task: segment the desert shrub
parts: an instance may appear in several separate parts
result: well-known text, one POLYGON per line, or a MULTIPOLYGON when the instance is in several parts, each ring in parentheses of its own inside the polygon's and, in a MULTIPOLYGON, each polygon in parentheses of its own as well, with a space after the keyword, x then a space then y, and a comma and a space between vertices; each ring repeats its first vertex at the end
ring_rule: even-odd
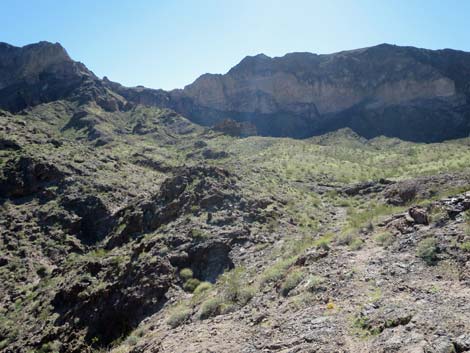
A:
POLYGON ((199 229, 192 229, 191 231, 191 235, 194 239, 198 241, 202 241, 206 239, 211 235, 203 230, 199 229))
POLYGON ((286 272, 292 265, 297 259, 297 257, 290 257, 290 258, 277 261, 275 264, 269 267, 262 273, 261 278, 261 286, 269 282, 274 282, 279 280, 283 278, 286 272))
POLYGON ((184 290, 188 291, 189 292, 194 292, 195 289, 200 285, 200 281, 199 280, 194 278, 190 278, 185 282, 183 286, 184 290))
POLYGON ((438 252, 437 244, 437 240, 434 238, 427 238, 422 240, 417 244, 416 253, 417 251, 417 256, 423 259, 426 263, 430 265, 435 263, 437 259, 437 250, 438 252))
POLYGON ((208 299, 201 304, 200 310, 198 314, 198 319, 203 320, 220 314, 224 303, 221 297, 214 297, 208 299))
POLYGON ((391 233, 387 231, 386 231, 378 233, 375 237, 375 241, 380 245, 386 247, 390 246, 394 241, 395 240, 395 236, 391 233))
POLYGON ((400 210, 400 208, 390 206, 385 204, 376 203, 372 203, 364 210, 360 210, 353 207, 348 208, 348 222, 351 228, 356 229, 366 226, 371 230, 373 230, 373 224, 376 220, 382 216, 396 212, 400 210))
POLYGON ((181 270, 179 274, 180 278, 184 281, 186 281, 192 278, 193 278, 193 272, 192 270, 188 268, 185 268, 181 270))
POLYGON ((237 306, 236 304, 232 303, 225 303, 225 302, 221 304, 219 308, 220 312, 220 314, 227 314, 236 311, 238 307, 237 306))
POLYGON ((323 277, 315 275, 311 275, 308 280, 307 283, 306 287, 307 291, 308 291, 313 293, 323 289, 322 285, 325 283, 325 279, 323 277))
POLYGON ((304 277, 304 272, 300 269, 294 269, 293 271, 289 272, 282 284, 281 289, 281 295, 286 296, 294 289, 300 284, 304 277))
POLYGON ((350 230, 348 230, 344 232, 339 234, 335 237, 336 239, 336 243, 339 245, 348 245, 351 250, 357 250, 361 248, 363 244, 364 243, 362 239, 360 239, 356 233, 350 230))
POLYGON ((48 275, 49 271, 48 267, 47 267, 43 265, 42 265, 36 270, 37 274, 41 277, 46 277, 44 276, 48 275))
POLYGON ((253 297, 255 289, 245 283, 242 277, 243 272, 243 268, 238 268, 224 274, 221 279, 222 285, 222 291, 225 301, 239 304, 243 306, 253 297))
POLYGON ((188 320, 191 315, 191 310, 189 307, 182 305, 178 305, 180 306, 175 307, 170 314, 169 318, 167 319, 167 323, 170 327, 174 328, 182 324, 186 321, 188 320))
POLYGON ((465 241, 467 242, 464 242, 459 245, 460 249, 466 252, 470 252, 470 241, 465 241))
POLYGON ((334 234, 330 233, 327 233, 315 240, 313 245, 320 249, 329 250, 330 248, 330 244, 333 238, 334 238, 334 234))
POLYGON ((129 346, 133 346, 137 345, 138 341, 138 337, 134 335, 129 336, 126 340, 126 342, 129 346))
POLYGON ((357 236, 357 235, 350 231, 346 231, 346 232, 341 233, 336 236, 336 243, 339 245, 349 245, 354 241, 357 236))
POLYGON ((465 231, 466 235, 470 235, 470 210, 466 210, 468 211, 465 211, 464 215, 465 227, 465 231))
POLYGON ((193 293, 197 295, 201 294, 211 289, 212 288, 212 284, 209 282, 202 282, 194 289, 193 293))
POLYGON ((56 340, 56 341, 46 343, 41 346, 37 351, 39 353, 51 353, 58 352, 61 348, 61 344, 60 342, 56 340))
POLYGON ((364 244, 364 242, 361 238, 357 237, 350 242, 349 247, 352 251, 356 251, 362 248, 364 244))
POLYGON ((432 207, 429 213, 429 221, 432 223, 441 223, 447 219, 448 217, 448 215, 446 211, 441 207, 432 207))

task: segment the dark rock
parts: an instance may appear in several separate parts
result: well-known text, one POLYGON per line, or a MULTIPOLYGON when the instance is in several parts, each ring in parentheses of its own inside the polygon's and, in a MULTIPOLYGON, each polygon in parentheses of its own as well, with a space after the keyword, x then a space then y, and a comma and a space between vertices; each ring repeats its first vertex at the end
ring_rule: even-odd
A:
POLYGON ((58 184, 65 177, 64 173, 60 171, 53 165, 48 163, 35 160, 30 157, 24 157, 24 156, 17 159, 12 159, 7 162, 3 170, 3 174, 0 178, 0 197, 8 197, 17 198, 27 196, 35 193, 49 185, 58 184))
MULTIPOLYGON (((101 269, 104 276, 103 282, 99 285, 86 278, 71 278, 70 282, 63 284, 51 303, 60 317, 56 320, 56 325, 63 325, 67 329, 81 329, 86 328, 85 340, 91 345, 105 346, 114 340, 128 333, 145 317, 159 309, 165 301, 165 295, 172 281, 173 272, 169 263, 160 257, 151 263, 140 262, 130 264, 116 274, 116 268, 112 267, 101 269), (94 290, 89 290, 94 286, 96 286, 94 290)), ((73 336, 65 333, 64 341, 70 340, 73 336)), ((95 271, 100 271, 100 267, 91 269, 95 271)))
POLYGON ((457 353, 463 352, 470 351, 470 334, 464 334, 460 336, 453 340, 453 343, 457 353))
POLYGON ((2 256, 1 258, 0 256, 0 267, 6 266, 8 263, 8 258, 2 256))
POLYGON ((199 140, 198 142, 197 140, 194 144, 194 147, 197 148, 202 148, 207 147, 207 143, 205 141, 199 140))
POLYGON ((368 138, 384 135, 414 141, 431 142, 467 136, 469 132, 468 121, 469 106, 466 102, 469 96, 468 82, 470 77, 470 53, 450 50, 436 51, 383 44, 377 46, 325 55, 318 55, 310 53, 291 53, 281 57, 270 58, 262 54, 245 58, 225 75, 204 74, 183 90, 171 91, 167 95, 144 91, 139 92, 140 96, 153 94, 159 97, 158 102, 165 101, 174 109, 197 123, 209 126, 221 124, 228 118, 242 123, 247 122, 253 124, 260 135, 297 137, 303 138, 347 127, 368 138))
POLYGON ((352 186, 347 187, 342 190, 346 195, 351 196, 360 195, 364 195, 381 192, 385 187, 387 185, 393 184, 393 182, 385 179, 381 179, 377 181, 372 181, 360 183, 352 186))
POLYGON ((142 166, 153 169, 160 172, 165 173, 171 172, 171 171, 175 168, 163 161, 157 160, 142 154, 135 154, 133 159, 134 163, 135 163, 142 166))
POLYGON ((400 205, 404 205, 414 200, 417 194, 417 190, 418 188, 415 181, 409 181, 403 183, 397 184, 386 190, 384 195, 387 199, 388 203, 394 205, 398 206, 400 205))
POLYGON ((195 208, 209 212, 223 208, 232 209, 234 204, 240 202, 241 198, 237 192, 238 188, 233 183, 228 172, 222 169, 215 167, 199 166, 201 167, 186 167, 176 170, 173 176, 164 181, 158 193, 149 199, 129 206, 121 210, 114 215, 115 220, 120 219, 119 224, 115 224, 118 230, 114 236, 109 239, 107 247, 110 248, 126 242, 134 235, 153 231, 162 225, 166 224, 187 213, 193 213, 195 208))
POLYGON ((210 149, 206 149, 202 152, 202 156, 206 159, 219 159, 228 157, 228 153, 224 151, 217 151, 210 149))
POLYGON ((308 266, 325 257, 328 256, 328 250, 324 249, 313 249, 302 255, 298 258, 295 264, 298 266, 308 266))
POLYGON ((2 138, 0 138, 0 150, 20 150, 21 148, 21 147, 16 141, 8 139, 2 138))
POLYGON ((213 126, 213 129, 228 135, 236 137, 244 137, 253 136, 257 135, 257 129, 255 125, 249 122, 244 121, 240 122, 230 119, 224 119, 218 123, 213 126))
POLYGON ((13 46, 2 43, 0 47, 0 61, 3 65, 0 69, 0 107, 15 112, 19 111, 27 107, 71 96, 72 92, 80 88, 85 81, 94 81, 98 78, 82 64, 71 60, 63 47, 57 43, 39 42, 39 43, 18 47, 13 46))
POLYGON ((425 209, 418 207, 414 207, 410 209, 409 209, 408 213, 414 221, 415 223, 420 224, 426 225, 430 223, 429 222, 427 211, 425 209))
POLYGON ((227 244, 220 242, 209 240, 209 241, 192 247, 189 249, 188 254, 189 267, 191 267, 196 278, 213 283, 214 283, 220 274, 227 270, 231 269, 235 266, 229 256, 230 248, 227 244))
POLYGON ((383 194, 387 202, 392 205, 401 206, 408 204, 415 200, 428 199, 437 195, 439 190, 443 188, 460 188, 466 186, 470 181, 467 175, 451 174, 440 174, 428 177, 420 177, 395 183, 386 187, 383 194))
POLYGON ((66 210, 73 213, 77 217, 71 229, 70 230, 77 235, 80 240, 85 244, 93 244, 103 239, 108 234, 110 225, 112 224, 111 214, 100 198, 91 195, 75 197, 69 196, 64 198, 61 203, 66 210))

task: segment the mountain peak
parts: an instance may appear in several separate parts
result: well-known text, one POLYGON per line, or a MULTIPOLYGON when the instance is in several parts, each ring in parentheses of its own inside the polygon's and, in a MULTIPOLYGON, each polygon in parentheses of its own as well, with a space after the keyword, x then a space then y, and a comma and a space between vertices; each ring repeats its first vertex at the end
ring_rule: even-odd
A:
POLYGON ((96 79, 93 73, 86 68, 83 64, 73 61, 60 43, 53 43, 44 41, 19 47, 4 43, 0 43, 0 107, 13 111, 17 111, 29 106, 52 100, 60 99, 68 95, 83 82, 87 79, 96 79))

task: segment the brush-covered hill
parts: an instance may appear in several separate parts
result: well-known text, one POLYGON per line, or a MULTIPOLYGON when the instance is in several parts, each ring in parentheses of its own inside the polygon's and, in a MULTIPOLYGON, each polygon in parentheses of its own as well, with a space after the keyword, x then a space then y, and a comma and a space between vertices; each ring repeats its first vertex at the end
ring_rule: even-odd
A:
POLYGON ((201 123, 210 124, 224 115, 237 120, 248 120, 254 122, 261 134, 275 136, 306 137, 348 127, 367 138, 383 135, 414 141, 435 141, 467 136, 469 132, 470 112, 468 102, 470 95, 470 53, 451 50, 429 50, 384 44, 373 47, 324 55, 308 53, 291 53, 284 56, 271 58, 265 55, 248 56, 224 75, 205 74, 184 89, 180 94, 190 98, 197 108, 185 112, 187 116, 201 123))
POLYGON ((211 126, 228 119, 253 124, 260 135, 304 138, 348 127, 364 137, 371 138, 382 135, 418 142, 436 142, 470 135, 470 53, 454 50, 430 50, 384 44, 372 47, 330 54, 294 53, 272 58, 262 54, 245 58, 225 74, 205 74, 183 89, 169 92, 141 87, 125 87, 106 78, 100 80, 82 64, 73 61, 59 44, 41 42, 20 48, 3 43, 0 46, 0 108, 16 111, 44 102, 65 98, 81 102, 93 100, 107 111, 126 110, 136 104, 169 108, 199 124, 211 126))
POLYGON ((256 136, 244 138, 227 133, 197 125, 165 105, 145 104, 125 92, 137 92, 100 79, 66 57, 58 46, 59 58, 16 68, 25 77, 7 81, 32 95, 33 100, 0 111, 0 348, 0 352, 111 352, 115 353, 172 352, 470 352, 470 169, 469 138, 431 144, 417 143, 381 136, 368 140, 348 128, 302 140, 256 136), (33 91, 61 72, 56 65, 69 67, 84 83, 37 97, 33 91))

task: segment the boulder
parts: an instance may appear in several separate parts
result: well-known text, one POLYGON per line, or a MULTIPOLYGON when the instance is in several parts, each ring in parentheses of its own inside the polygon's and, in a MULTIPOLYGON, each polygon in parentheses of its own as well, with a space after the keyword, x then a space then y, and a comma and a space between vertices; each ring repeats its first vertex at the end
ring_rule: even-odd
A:
POLYGON ((59 171, 57 167, 52 164, 34 159, 30 157, 23 156, 18 159, 15 158, 8 160, 3 170, 3 174, 0 178, 0 197, 5 197, 17 198, 31 195, 50 185, 58 184, 65 176, 63 172, 59 171))
POLYGON ((421 224, 425 225, 429 224, 429 218, 426 210, 420 207, 414 207, 409 209, 408 213, 409 215, 413 220, 416 224, 421 224))

